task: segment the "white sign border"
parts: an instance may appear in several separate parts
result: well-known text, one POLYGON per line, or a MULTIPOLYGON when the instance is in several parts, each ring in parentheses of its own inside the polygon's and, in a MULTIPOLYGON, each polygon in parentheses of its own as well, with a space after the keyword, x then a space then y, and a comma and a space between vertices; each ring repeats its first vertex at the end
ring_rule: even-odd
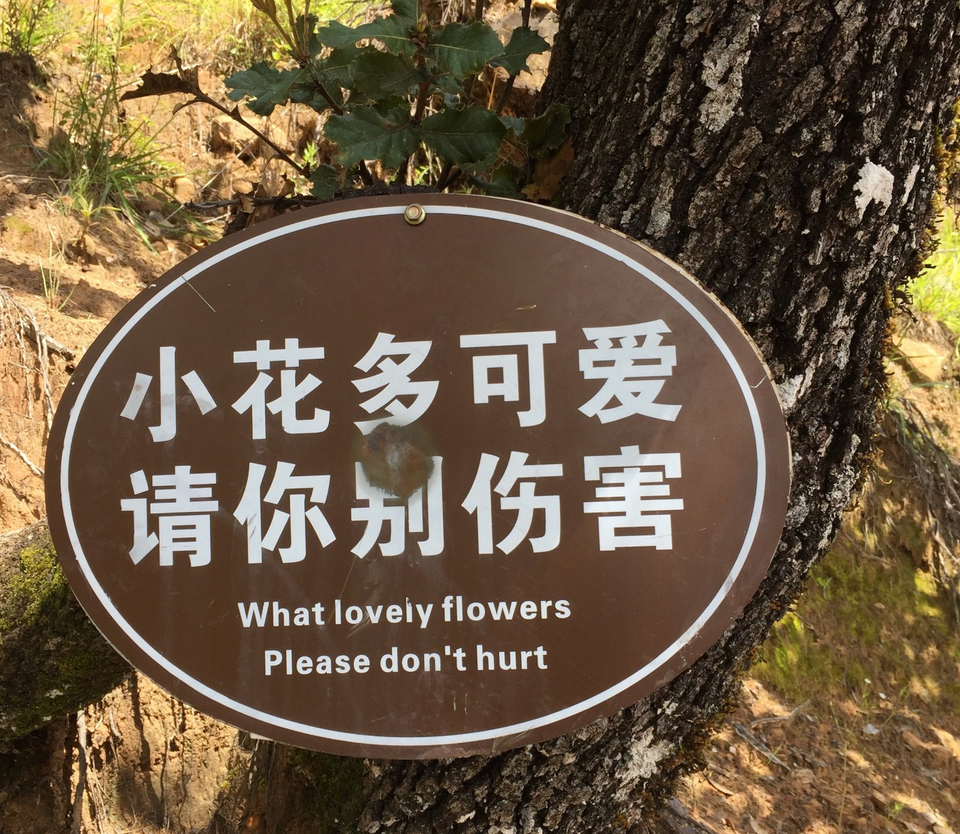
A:
POLYGON ((91 388, 110 356, 130 331, 165 298, 203 272, 262 243, 315 227, 353 220, 403 214, 407 205, 386 206, 335 213, 293 223, 249 238, 202 262, 158 291, 115 334, 86 377, 70 413, 64 439, 60 473, 62 514, 79 567, 100 604, 140 650, 175 678, 204 697, 236 713, 284 730, 343 743, 369 746, 419 748, 472 744, 522 734, 578 715, 632 687, 659 669, 692 641, 726 598, 742 570, 757 533, 766 489, 766 452, 759 412, 749 384, 733 353, 710 322, 688 299, 658 275, 621 252, 587 236, 538 219, 500 211, 463 206, 427 204, 427 215, 467 216, 512 223, 565 237, 626 265, 665 292, 697 322, 721 352, 735 376, 750 415, 757 449, 757 488, 751 517, 738 557, 714 598, 691 626, 666 649, 633 674, 592 697, 558 711, 533 720, 475 732, 429 736, 384 736, 343 732, 284 719, 234 700, 198 681, 171 663, 132 628, 114 605, 90 568, 74 524, 70 494, 69 467, 73 440, 80 412, 91 388))

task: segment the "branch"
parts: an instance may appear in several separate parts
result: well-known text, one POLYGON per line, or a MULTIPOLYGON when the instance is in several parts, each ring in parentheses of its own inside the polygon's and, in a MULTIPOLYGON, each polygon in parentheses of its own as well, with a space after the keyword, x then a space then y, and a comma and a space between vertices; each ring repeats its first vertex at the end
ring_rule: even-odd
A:
POLYGON ((513 74, 508 78, 503 91, 498 101, 495 111, 497 115, 500 115, 506 104, 512 91, 514 84, 517 78, 517 74, 513 74))
POLYGON ((238 104, 231 110, 207 94, 200 87, 196 69, 185 71, 177 51, 173 50, 172 55, 177 67, 177 74, 147 72, 142 75, 140 87, 126 92, 120 97, 121 101, 139 98, 180 93, 192 96, 191 100, 181 103, 174 108, 174 113, 193 104, 201 103, 208 104, 231 118, 249 130, 274 151, 279 158, 286 162, 305 178, 309 178, 309 171, 307 167, 299 164, 282 148, 241 116, 238 104))
POLYGON ((20 448, 0 433, 0 444, 16 454, 32 474, 42 479, 44 476, 44 472, 36 466, 20 448))
POLYGON ((420 83, 418 93, 415 112, 411 122, 415 125, 419 125, 422 120, 424 112, 430 97, 431 80, 429 79, 420 83))
POLYGON ((186 102, 183 106, 187 106, 197 103, 205 103, 210 105, 229 116, 252 132, 274 151, 280 159, 286 162, 305 178, 309 178, 309 169, 305 166, 298 164, 288 154, 265 134, 247 121, 240 115, 239 105, 235 105, 232 111, 209 96, 203 93, 190 102, 186 102))

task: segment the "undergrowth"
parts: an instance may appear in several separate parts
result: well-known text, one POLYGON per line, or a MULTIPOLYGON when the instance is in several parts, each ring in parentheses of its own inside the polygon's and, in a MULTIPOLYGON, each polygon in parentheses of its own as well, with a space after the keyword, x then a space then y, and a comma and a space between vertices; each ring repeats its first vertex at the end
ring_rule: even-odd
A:
POLYGON ((0 50, 21 56, 28 56, 34 59, 42 58, 58 41, 62 34, 62 22, 58 17, 59 5, 57 0, 0 0, 0 50))
POLYGON ((928 268, 910 283, 909 288, 913 307, 919 312, 934 317, 946 326, 956 335, 960 337, 960 230, 956 213, 953 209, 946 209, 941 225, 939 246, 928 262, 928 268))
POLYGON ((931 574, 902 558, 867 557, 862 549, 863 532, 852 519, 844 536, 820 565, 813 569, 803 600, 779 622, 763 647, 762 661, 754 666, 751 674, 797 704, 816 694, 838 700, 852 696, 862 704, 882 698, 899 705, 924 703, 936 711, 960 712, 960 684, 956 676, 960 649, 948 601, 931 574), (843 636, 842 640, 831 639, 831 635, 843 636))
POLYGON ((161 160, 155 137, 158 131, 145 120, 130 118, 119 101, 122 89, 120 54, 125 38, 125 8, 122 0, 106 14, 98 0, 90 9, 89 27, 80 51, 84 66, 76 87, 66 98, 57 100, 55 117, 56 131, 46 147, 38 150, 40 171, 52 179, 63 198, 62 203, 83 219, 86 228, 95 223, 104 210, 118 209, 139 229, 139 221, 131 201, 139 186, 154 181, 158 175, 172 168, 161 160))

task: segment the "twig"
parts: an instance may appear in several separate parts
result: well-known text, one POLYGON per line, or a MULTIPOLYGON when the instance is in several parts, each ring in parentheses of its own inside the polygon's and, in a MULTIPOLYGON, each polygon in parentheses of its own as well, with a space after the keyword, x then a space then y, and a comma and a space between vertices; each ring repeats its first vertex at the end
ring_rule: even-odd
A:
POLYGON ((454 167, 447 180, 444 185, 444 188, 447 189, 451 188, 456 181, 462 176, 462 170, 456 167, 454 167))
POLYGON ((190 100, 176 106, 174 112, 197 103, 208 104, 229 117, 249 130, 274 151, 279 158, 286 162, 304 177, 309 178, 309 171, 307 167, 299 164, 282 148, 264 133, 241 116, 238 104, 230 109, 207 94, 200 87, 196 70, 186 71, 178 53, 174 49, 172 55, 177 69, 177 74, 159 74, 148 71, 141 78, 141 86, 122 95, 120 101, 137 98, 163 95, 174 93, 182 93, 192 96, 190 100))
POLYGON ((358 172, 361 179, 366 186, 370 187, 374 185, 374 180, 366 166, 365 162, 361 160, 358 165, 358 172))
POLYGON ((484 13, 485 0, 476 0, 474 14, 474 19, 478 21, 482 21, 484 13))
POLYGON ((495 111, 497 115, 501 114, 509 98, 517 78, 517 74, 513 74, 508 78, 497 104, 495 111))
POLYGON ((44 478, 44 472, 36 466, 20 448, 10 441, 0 432, 0 444, 12 451, 18 456, 31 473, 40 478, 44 478))
POLYGON ((453 164, 447 161, 444 165, 437 182, 437 189, 442 192, 445 188, 453 168, 453 164))
POLYGON ((708 784, 723 795, 728 797, 734 795, 735 791, 726 788, 713 781, 708 775, 704 774, 703 777, 708 784))
POLYGON ((661 820, 662 828, 680 834, 716 834, 716 830, 704 823, 694 818, 690 814, 676 798, 670 800, 663 812, 661 820))
POLYGON ((76 713, 76 723, 78 739, 78 778, 72 810, 72 834, 80 834, 82 823, 82 807, 83 795, 86 782, 87 762, 86 756, 87 734, 84 710, 76 713))
POLYGON ((286 162, 304 177, 309 178, 309 169, 297 163, 278 145, 270 139, 267 135, 245 120, 240 114, 238 105, 230 109, 203 93, 196 95, 193 101, 187 102, 184 106, 196 103, 206 103, 227 115, 252 132, 273 150, 279 158, 286 162))
POLYGON ((429 79, 420 83, 419 87, 414 116, 411 121, 413 125, 419 125, 422 120, 426 107, 430 97, 431 82, 429 79))
POLYGON ((30 310, 13 298, 6 289, 0 289, 0 307, 9 306, 15 310, 18 315, 20 331, 29 339, 38 343, 42 340, 48 353, 56 353, 66 360, 71 361, 75 358, 75 353, 62 345, 38 328, 30 310))
POLYGON ((32 311, 29 311, 29 321, 34 332, 38 355, 38 363, 40 367, 43 391, 45 399, 45 419, 48 432, 52 429, 54 410, 51 385, 49 381, 47 351, 45 343, 46 337, 38 327, 32 311))
POLYGON ((751 733, 748 729, 738 722, 734 723, 735 732, 748 743, 765 756, 772 762, 784 768, 789 771, 791 767, 776 756, 764 742, 751 733))
POLYGON ((811 703, 809 699, 786 714, 782 716, 770 716, 757 719, 751 722, 749 726, 751 730, 760 725, 765 724, 791 720, 811 703))

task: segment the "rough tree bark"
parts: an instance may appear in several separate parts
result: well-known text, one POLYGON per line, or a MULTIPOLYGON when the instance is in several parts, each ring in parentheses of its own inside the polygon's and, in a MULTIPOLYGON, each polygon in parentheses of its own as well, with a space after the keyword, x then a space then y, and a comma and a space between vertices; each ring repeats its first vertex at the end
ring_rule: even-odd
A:
POLYGON ((773 624, 796 596, 808 571, 830 541, 871 447, 877 401, 883 390, 882 350, 893 301, 904 279, 918 267, 958 88, 959 8, 954 0, 618 0, 568 0, 560 3, 561 27, 554 49, 545 98, 570 104, 576 160, 561 200, 564 207, 645 240, 680 262, 723 300, 755 338, 779 386, 792 436, 795 478, 786 531, 768 576, 742 617, 698 663, 655 696, 571 736, 490 758, 445 762, 368 763, 361 830, 370 834, 429 832, 597 832, 628 829, 649 819, 680 773, 692 765, 717 713, 737 695, 737 677, 773 624))

